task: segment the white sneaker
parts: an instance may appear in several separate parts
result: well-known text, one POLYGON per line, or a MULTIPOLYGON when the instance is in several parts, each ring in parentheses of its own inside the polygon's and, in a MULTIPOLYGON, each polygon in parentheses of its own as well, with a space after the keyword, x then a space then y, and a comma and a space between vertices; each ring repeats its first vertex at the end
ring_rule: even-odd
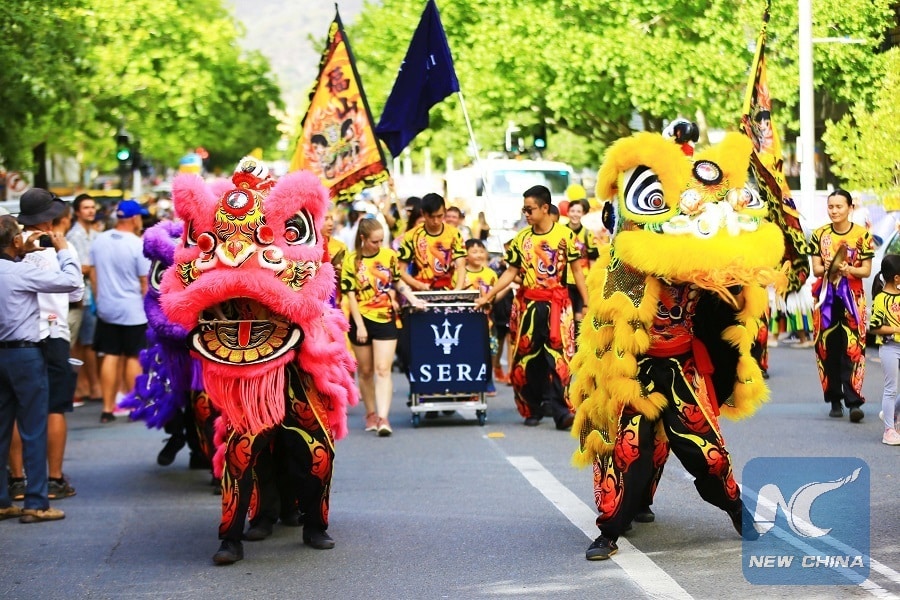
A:
POLYGON ((900 445, 900 434, 895 429, 891 428, 887 428, 884 433, 882 443, 888 445, 896 446, 900 445))

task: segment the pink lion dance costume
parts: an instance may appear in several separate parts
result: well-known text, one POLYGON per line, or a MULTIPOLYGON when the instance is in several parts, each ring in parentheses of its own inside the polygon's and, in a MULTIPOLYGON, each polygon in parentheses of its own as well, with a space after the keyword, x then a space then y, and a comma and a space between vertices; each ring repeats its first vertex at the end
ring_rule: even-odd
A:
POLYGON ((204 387, 224 423, 213 469, 222 476, 222 519, 219 527, 220 549, 212 559, 218 564, 230 564, 243 558, 242 533, 245 520, 260 510, 261 484, 256 472, 258 460, 274 450, 286 463, 285 483, 293 492, 303 513, 303 542, 321 550, 335 545, 327 532, 335 440, 347 434, 346 408, 356 402, 352 374, 355 366, 345 343, 346 319, 327 302, 334 289, 333 266, 323 259, 324 249, 320 231, 328 203, 327 192, 313 174, 300 171, 275 180, 258 160, 246 156, 236 168, 231 187, 214 192, 196 175, 177 176, 172 186, 176 213, 185 224, 181 247, 176 249, 174 266, 165 273, 161 286, 163 310, 171 321, 190 331, 188 342, 201 364, 204 387))

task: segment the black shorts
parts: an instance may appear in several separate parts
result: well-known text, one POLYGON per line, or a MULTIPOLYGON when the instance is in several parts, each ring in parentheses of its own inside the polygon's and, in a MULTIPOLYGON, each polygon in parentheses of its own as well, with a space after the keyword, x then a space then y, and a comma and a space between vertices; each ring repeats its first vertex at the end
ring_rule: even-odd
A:
POLYGON ((49 393, 48 413, 60 413, 73 412, 73 398, 75 390, 76 377, 69 362, 70 354, 70 343, 63 338, 46 338, 43 343, 43 351, 47 365, 49 393))
POLYGON ((350 318, 350 328, 348 334, 351 344, 358 346, 366 346, 371 345, 372 340, 397 340, 399 336, 399 332, 395 321, 383 323, 372 321, 363 317, 363 321, 368 335, 365 343, 360 344, 357 340, 357 328, 354 320, 350 318))
POLYGON ((107 323, 98 317, 94 337, 93 348, 96 353, 120 356, 137 357, 146 346, 146 336, 147 324, 137 325, 118 325, 107 323))

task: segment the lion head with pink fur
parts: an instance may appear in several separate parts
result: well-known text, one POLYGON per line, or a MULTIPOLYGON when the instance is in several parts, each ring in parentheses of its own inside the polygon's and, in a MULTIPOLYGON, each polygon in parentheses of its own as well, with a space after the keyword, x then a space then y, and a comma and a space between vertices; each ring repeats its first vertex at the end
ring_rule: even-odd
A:
POLYGON ((161 285, 163 309, 170 320, 190 331, 189 342, 194 354, 201 359, 205 389, 230 426, 241 432, 257 432, 277 425, 284 416, 285 366, 292 360, 311 380, 324 404, 330 430, 337 440, 346 434, 346 408, 356 402, 352 374, 355 365, 345 343, 346 321, 341 312, 327 305, 334 286, 333 267, 324 257, 323 240, 320 231, 329 203, 328 194, 315 175, 302 170, 275 180, 259 160, 248 156, 239 163, 232 178, 207 185, 198 175, 181 174, 172 182, 176 214, 185 224, 181 245, 175 251, 175 264, 166 272, 161 285))

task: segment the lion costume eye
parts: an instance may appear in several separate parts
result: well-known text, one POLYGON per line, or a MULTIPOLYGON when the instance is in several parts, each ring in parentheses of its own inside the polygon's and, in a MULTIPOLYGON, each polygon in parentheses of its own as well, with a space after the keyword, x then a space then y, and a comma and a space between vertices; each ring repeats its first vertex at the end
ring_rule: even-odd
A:
POLYGON ((665 201, 662 185, 658 177, 649 167, 641 165, 627 171, 624 175, 624 201, 626 209, 634 214, 651 216, 666 213, 669 209, 665 201))
POLYGON ((316 244, 316 235, 312 219, 306 211, 302 210, 285 222, 285 241, 290 245, 307 245, 311 246, 316 244))
POLYGON ((740 189, 734 188, 727 192, 726 199, 735 211, 746 211, 759 210, 765 208, 765 203, 755 188, 750 185, 747 185, 740 189))
POLYGON ((159 260, 154 260, 151 265, 151 269, 148 278, 148 282, 151 288, 157 291, 160 289, 161 281, 167 267, 159 260))
POLYGON ((189 221, 186 225, 184 231, 184 241, 183 243, 185 248, 195 247, 197 244, 196 234, 195 234, 192 221, 189 221))

